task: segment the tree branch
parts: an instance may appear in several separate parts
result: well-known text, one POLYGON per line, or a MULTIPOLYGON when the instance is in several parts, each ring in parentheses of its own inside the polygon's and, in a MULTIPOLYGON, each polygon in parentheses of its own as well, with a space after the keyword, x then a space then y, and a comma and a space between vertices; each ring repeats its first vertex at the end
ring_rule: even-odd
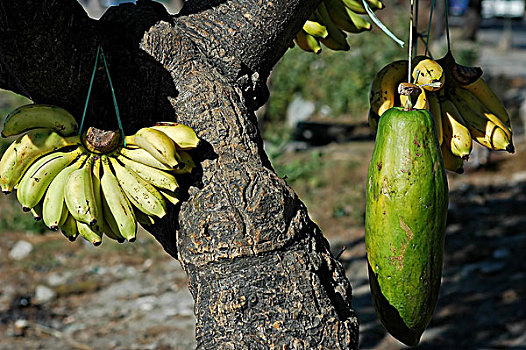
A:
POLYGON ((195 49, 195 37, 190 39, 180 34, 179 27, 159 22, 145 36, 141 46, 168 69, 176 82, 179 95, 173 102, 179 121, 194 127, 207 146, 199 151, 201 169, 194 175, 194 182, 188 188, 188 198, 181 203, 177 213, 177 227, 165 224, 153 233, 168 252, 175 252, 190 278, 190 288, 196 303, 198 345, 206 350, 223 346, 238 349, 258 348, 265 344, 279 348, 293 344, 305 349, 319 347, 330 349, 356 348, 358 340, 357 321, 351 307, 351 291, 342 266, 331 255, 328 244, 315 224, 310 220, 306 209, 292 189, 272 169, 263 149, 263 144, 253 112, 245 103, 240 91, 212 64, 195 49), (177 242, 172 239, 174 227, 177 233, 177 242))
POLYGON ((293 38, 321 1, 317 0, 290 0, 256 1, 236 0, 205 2, 197 0, 186 3, 179 13, 180 21, 189 35, 199 38, 196 42, 207 57, 211 58, 220 66, 224 73, 237 83, 245 94, 249 103, 253 103, 255 108, 263 104, 267 99, 266 81, 271 70, 288 48, 293 38), (235 46, 226 44, 235 42, 235 46))

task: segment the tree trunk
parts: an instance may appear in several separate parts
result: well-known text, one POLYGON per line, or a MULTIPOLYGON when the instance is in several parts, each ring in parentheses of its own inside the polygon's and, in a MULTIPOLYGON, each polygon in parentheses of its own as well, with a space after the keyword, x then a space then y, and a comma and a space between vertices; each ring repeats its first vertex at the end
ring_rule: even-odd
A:
MULTIPOLYGON (((169 15, 161 4, 145 0, 110 8, 99 21, 90 19, 76 0, 0 0, 0 86, 31 98, 34 102, 60 105, 81 118, 97 47, 102 44, 107 59, 126 134, 132 134, 139 128, 162 120, 177 121, 193 127, 204 144, 192 154, 199 162, 198 170, 183 185, 187 195, 184 200, 150 231, 170 255, 179 260, 189 277, 189 287, 195 301, 197 345, 202 349, 339 349, 358 348, 358 322, 351 305, 351 288, 340 263, 332 256, 327 242, 292 189, 274 172, 264 150, 254 111, 268 99, 266 80, 272 68, 288 48, 288 44, 320 0, 228 0, 189 1, 177 16, 169 15)), ((98 70, 85 124, 105 129, 117 129, 108 83, 103 70, 98 70)))

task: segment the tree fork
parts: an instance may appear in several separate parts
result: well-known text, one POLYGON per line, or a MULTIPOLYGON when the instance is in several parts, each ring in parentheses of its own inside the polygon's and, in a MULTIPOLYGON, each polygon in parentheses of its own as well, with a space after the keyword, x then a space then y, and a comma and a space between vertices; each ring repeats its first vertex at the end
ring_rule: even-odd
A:
MULTIPOLYGON (((265 82, 271 69, 287 49, 289 43, 319 1, 284 0, 264 1, 196 1, 187 3, 179 15, 170 17, 161 5, 145 0, 112 8, 98 21, 90 20, 77 2, 45 0, 40 2, 0 0, 0 87, 20 93, 38 102, 58 104, 80 117, 87 90, 95 53, 99 44, 103 45, 111 73, 126 135, 157 121, 176 121, 192 126, 204 143, 195 154, 200 163, 186 187, 187 199, 150 230, 170 255, 179 260, 189 277, 189 287, 195 301, 197 348, 208 349, 260 349, 288 347, 302 349, 341 349, 358 348, 358 323, 351 306, 351 289, 342 266, 332 255, 327 242, 316 225, 310 220, 306 208, 291 188, 273 170, 264 150, 254 111, 268 96, 265 82)), ((103 129, 116 129, 107 121, 115 119, 105 74, 97 74, 88 112, 88 124, 103 129)))

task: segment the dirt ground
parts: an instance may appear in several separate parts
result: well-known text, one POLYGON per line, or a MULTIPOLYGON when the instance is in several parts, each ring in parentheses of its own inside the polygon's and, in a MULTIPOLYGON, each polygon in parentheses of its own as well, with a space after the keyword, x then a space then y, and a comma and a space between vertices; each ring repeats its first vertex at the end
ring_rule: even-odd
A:
MULTIPOLYGON (((193 338, 194 328, 193 302, 186 286, 186 277, 179 264, 164 253, 159 245, 144 231, 135 243, 121 245, 108 241, 96 248, 80 239, 71 244, 59 234, 50 232, 43 235, 27 234, 23 232, 2 232, 0 242, 0 269, 2 276, 0 287, 0 350, 58 349, 136 349, 145 350, 192 349, 196 346, 193 338), (29 242, 33 249, 24 259, 16 260, 8 255, 19 241, 29 242)), ((516 155, 492 153, 489 164, 485 168, 467 170, 463 175, 449 174, 450 204, 448 218, 444 270, 440 299, 431 324, 424 334, 419 349, 526 349, 526 264, 524 260, 526 245, 526 143, 518 144, 516 155)), ((353 287, 353 303, 360 320, 360 345, 362 349, 401 349, 406 347, 387 334, 379 322, 372 305, 366 270, 363 226, 355 214, 341 215, 311 204, 313 218, 323 227, 333 227, 326 233, 335 255, 346 247, 340 258, 353 287)), ((349 157, 363 160, 372 149, 372 141, 328 146, 331 167, 337 167, 339 162, 349 162, 349 157)), ((363 187, 367 163, 350 159, 355 166, 349 178, 363 187)), ((363 212, 359 195, 349 210, 363 212)), ((330 196, 325 186, 318 186, 319 190, 330 196)))

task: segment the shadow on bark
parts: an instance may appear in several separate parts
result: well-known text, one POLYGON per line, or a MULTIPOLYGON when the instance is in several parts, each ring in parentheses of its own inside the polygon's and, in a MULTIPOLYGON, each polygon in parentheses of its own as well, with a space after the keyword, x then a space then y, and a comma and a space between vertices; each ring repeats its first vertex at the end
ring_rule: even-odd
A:
MULTIPOLYGON (((112 79, 125 133, 132 134, 139 128, 152 125, 159 121, 174 121, 175 117, 173 107, 170 100, 176 98, 178 93, 168 69, 141 49, 140 44, 146 31, 159 21, 171 21, 171 16, 162 5, 154 2, 138 2, 137 5, 129 3, 109 8, 100 19, 101 34, 102 38, 99 44, 103 47, 112 79), (152 80, 157 84, 151 84, 152 80)), ((108 80, 105 73, 103 64, 99 63, 90 100, 98 103, 89 102, 86 119, 94 126, 104 129, 117 129, 117 125, 108 80)), ((84 103, 77 103, 75 109, 79 112, 84 103)), ((95 47, 92 56, 94 62, 96 49, 95 47)))
POLYGON ((210 1, 203 2, 199 1, 194 1, 185 3, 184 7, 181 9, 180 14, 183 15, 188 15, 197 13, 214 7, 226 2, 226 0, 214 0, 210 1))
POLYGON ((190 187, 195 187, 199 189, 203 188, 202 178, 203 174, 203 169, 201 163, 205 160, 212 160, 217 159, 218 155, 214 151, 212 145, 202 139, 199 145, 196 149, 187 151, 192 157, 196 166, 191 173, 178 178, 178 182, 179 186, 177 190, 178 197, 180 201, 176 206, 170 205, 166 217, 158 221, 158 223, 145 229, 154 236, 157 241, 162 245, 164 250, 177 260, 177 240, 172 237, 179 229, 178 219, 181 207, 181 203, 187 201, 190 197, 189 191, 190 187))

